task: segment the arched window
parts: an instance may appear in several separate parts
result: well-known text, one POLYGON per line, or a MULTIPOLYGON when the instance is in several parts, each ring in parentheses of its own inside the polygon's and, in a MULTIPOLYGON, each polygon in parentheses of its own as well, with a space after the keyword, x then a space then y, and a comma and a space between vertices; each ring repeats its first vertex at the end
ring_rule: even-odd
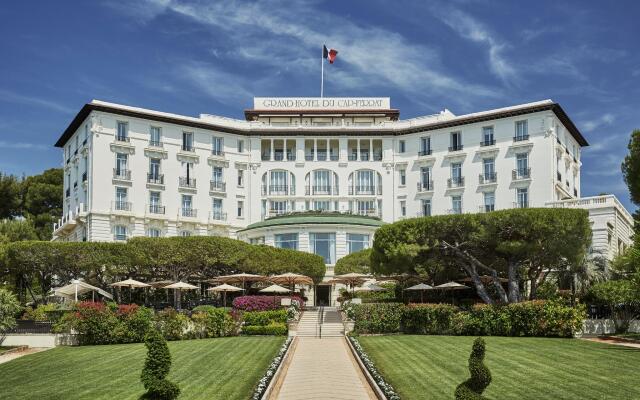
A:
POLYGON ((306 189, 306 195, 338 195, 338 176, 335 172, 325 169, 318 169, 312 171, 306 175, 305 179, 306 189))
POLYGON ((269 171, 263 175, 262 179, 263 189, 263 195, 267 194, 272 195, 295 195, 295 175, 289 171, 281 169, 275 169, 269 171))
POLYGON ((381 185, 382 179, 381 174, 369 169, 363 169, 352 172, 348 177, 349 193, 351 195, 382 195, 381 185))

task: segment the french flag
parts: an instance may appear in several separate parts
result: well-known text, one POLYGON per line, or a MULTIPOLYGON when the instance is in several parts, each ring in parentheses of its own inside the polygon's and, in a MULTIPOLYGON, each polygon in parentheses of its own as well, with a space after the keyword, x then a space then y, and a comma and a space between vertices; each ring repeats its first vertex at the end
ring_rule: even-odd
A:
POLYGON ((328 59, 329 63, 333 64, 338 53, 338 51, 334 49, 327 49, 326 45, 323 45, 323 58, 328 59))

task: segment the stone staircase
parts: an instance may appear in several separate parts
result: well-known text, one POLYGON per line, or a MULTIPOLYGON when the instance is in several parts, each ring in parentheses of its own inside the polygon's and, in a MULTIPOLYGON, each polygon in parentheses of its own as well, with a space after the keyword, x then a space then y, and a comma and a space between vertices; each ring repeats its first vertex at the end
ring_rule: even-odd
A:
POLYGON ((304 337, 319 337, 321 332, 321 337, 339 337, 344 336, 344 328, 339 311, 334 307, 324 307, 323 309, 319 308, 315 310, 309 310, 303 312, 297 327, 297 336, 304 337), (321 315, 321 310, 323 310, 323 315, 321 315), (322 319, 322 325, 319 324, 322 319))

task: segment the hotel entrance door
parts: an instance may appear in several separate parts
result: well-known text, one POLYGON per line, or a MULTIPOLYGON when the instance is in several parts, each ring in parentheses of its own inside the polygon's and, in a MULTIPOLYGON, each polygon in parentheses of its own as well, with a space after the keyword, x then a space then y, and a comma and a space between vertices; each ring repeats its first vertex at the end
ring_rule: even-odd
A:
POLYGON ((315 290, 315 300, 316 306, 330 306, 331 285, 316 285, 315 290))

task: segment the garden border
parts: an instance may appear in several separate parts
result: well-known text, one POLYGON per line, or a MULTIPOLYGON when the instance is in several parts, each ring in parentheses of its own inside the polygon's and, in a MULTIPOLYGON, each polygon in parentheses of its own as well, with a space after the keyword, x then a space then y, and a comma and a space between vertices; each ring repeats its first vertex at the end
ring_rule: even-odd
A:
POLYGON ((267 400, 271 395, 276 385, 280 380, 284 367, 289 361, 297 343, 297 337, 287 337, 277 356, 276 356, 259 382, 251 398, 254 400, 267 400), (277 366, 274 372, 270 373, 274 368, 277 362, 277 366))
POLYGON ((379 372, 375 368, 369 359, 369 363, 365 363, 361 358, 361 354, 368 357, 357 340, 357 339, 351 336, 347 336, 346 340, 352 353, 362 372, 379 400, 400 400, 400 396, 396 393, 395 389, 384 380, 379 372), (373 372, 380 377, 380 383, 387 388, 387 392, 383 391, 378 382, 373 378, 373 372), (356 349, 356 344, 361 349, 361 353, 356 349), (369 371, 371 367, 372 371, 369 371), (389 397, 386 397, 388 393, 389 397))

